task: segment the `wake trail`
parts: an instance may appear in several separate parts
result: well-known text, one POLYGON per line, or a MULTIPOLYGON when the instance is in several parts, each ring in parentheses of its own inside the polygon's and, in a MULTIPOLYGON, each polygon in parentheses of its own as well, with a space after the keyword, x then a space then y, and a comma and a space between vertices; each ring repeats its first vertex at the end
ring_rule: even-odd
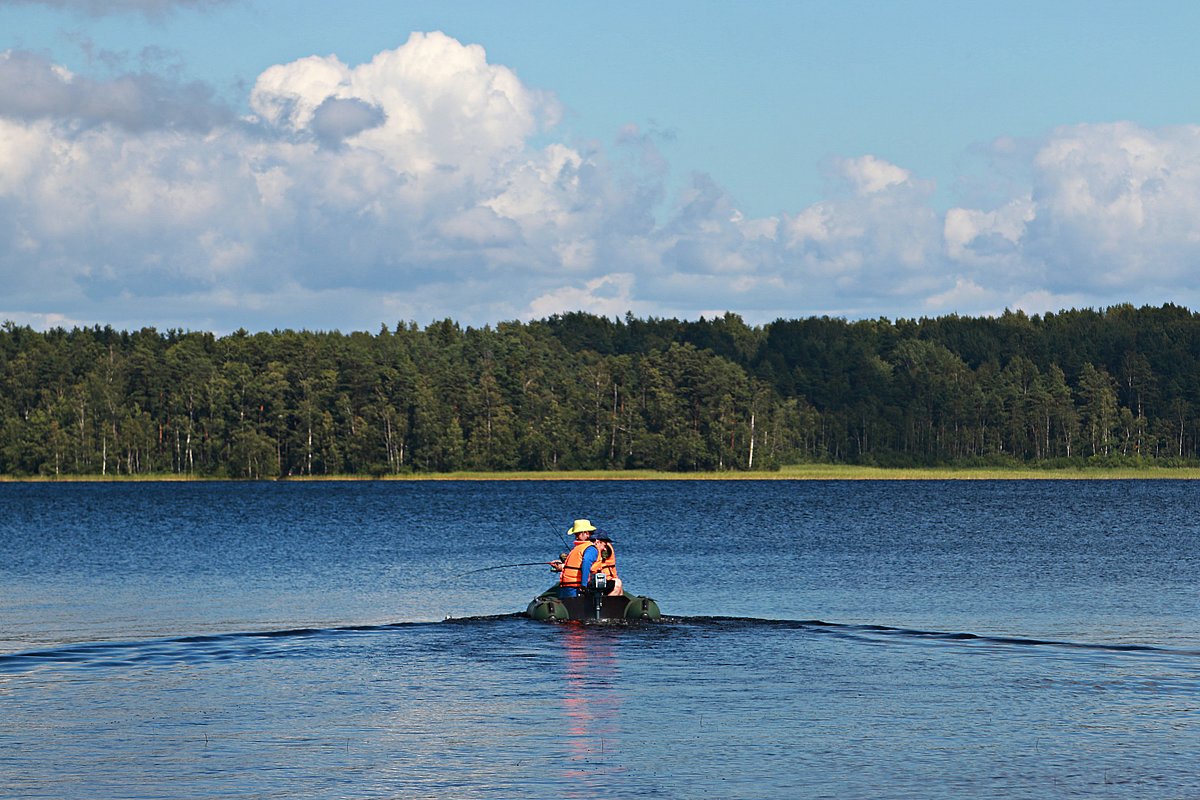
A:
MULTIPOLYGON (((714 616, 664 616, 660 621, 570 622, 537 622, 520 613, 453 618, 436 621, 405 621, 377 624, 296 628, 189 635, 143 640, 69 643, 54 647, 0 654, 0 676, 28 674, 48 669, 101 669, 210 663, 234 660, 284 658, 302 655, 353 637, 453 629, 474 638, 497 625, 521 625, 551 634, 555 628, 581 629, 596 634, 636 637, 643 634, 671 636, 690 633, 741 635, 769 631, 833 637, 870 644, 939 644, 1022 651, 1041 649, 1119 654, 1200 658, 1200 649, 1178 648, 1139 643, 1083 642, 1019 636, 931 630, 873 624, 848 624, 815 619, 799 620, 714 616)), ((510 628, 510 635, 523 637, 522 628, 510 628)))
POLYGON ((718 628, 727 627, 743 627, 752 628, 758 626, 780 630, 788 629, 877 641, 889 639, 900 640, 960 643, 1028 648, 1053 648, 1120 653, 1157 653, 1200 658, 1200 649, 1177 648, 1141 643, 1084 642, 994 634, 929 630, 873 624, 847 624, 814 619, 806 620, 765 619, 745 617, 712 617, 677 617, 672 619, 680 623, 708 625, 718 628))

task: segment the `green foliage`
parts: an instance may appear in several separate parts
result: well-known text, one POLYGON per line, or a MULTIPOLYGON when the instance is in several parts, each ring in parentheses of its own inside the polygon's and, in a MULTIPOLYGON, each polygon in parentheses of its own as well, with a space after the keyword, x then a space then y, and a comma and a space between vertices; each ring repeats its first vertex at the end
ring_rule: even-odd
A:
POLYGON ((444 319, 422 329, 411 323, 375 334, 295 331, 227 335, 146 329, 129 333, 98 327, 41 332, 7 323, 0 327, 0 474, 50 476, 172 474, 262 479, 280 476, 571 469, 770 470, 800 462, 893 466, 954 465, 1136 466, 1192 464, 1200 454, 1200 317, 1180 307, 1125 307, 1032 316, 1008 311, 1000 317, 857 321, 821 317, 748 326, 734 313, 713 320, 611 319, 580 313, 474 329, 444 319))

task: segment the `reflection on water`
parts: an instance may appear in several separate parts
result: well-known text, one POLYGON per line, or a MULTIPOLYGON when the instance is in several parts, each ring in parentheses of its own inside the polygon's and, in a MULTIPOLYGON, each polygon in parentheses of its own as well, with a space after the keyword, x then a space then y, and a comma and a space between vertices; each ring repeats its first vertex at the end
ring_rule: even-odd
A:
POLYGON ((566 683, 561 702, 568 738, 568 761, 562 775, 570 788, 568 798, 594 798, 612 780, 619 753, 620 711, 618 659, 611 638, 596 626, 577 624, 558 625, 566 662, 566 683))

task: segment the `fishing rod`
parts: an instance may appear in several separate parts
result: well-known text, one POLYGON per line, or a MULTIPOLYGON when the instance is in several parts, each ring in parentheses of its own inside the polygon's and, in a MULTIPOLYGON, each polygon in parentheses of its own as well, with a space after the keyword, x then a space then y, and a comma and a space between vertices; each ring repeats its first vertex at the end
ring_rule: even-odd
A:
MULTIPOLYGON (((560 550, 563 548, 570 549, 570 545, 565 534, 558 534, 556 537, 556 545, 560 550)), ((539 511, 534 512, 545 521, 552 528, 556 528, 557 523, 556 523, 543 513, 539 511)), ((549 530, 545 532, 555 537, 555 534, 551 534, 549 530)))
MULTIPOLYGON (((471 570, 461 573, 462 576, 475 574, 480 572, 511 568, 527 566, 552 566, 554 562, 546 561, 539 561, 535 562, 525 562, 501 565, 494 565, 471 570)), ((565 537, 555 540, 556 550, 560 550, 566 546, 565 537)), ((548 517, 540 512, 534 512, 541 517, 551 526, 556 525, 548 517)), ((549 534, 549 530, 544 531, 549 534)))
POLYGON ((491 566, 472 570, 462 573, 462 575, 468 575, 485 571, 517 567, 538 565, 541 566, 548 566, 552 562, 541 561, 536 562, 527 562, 512 564, 491 566))

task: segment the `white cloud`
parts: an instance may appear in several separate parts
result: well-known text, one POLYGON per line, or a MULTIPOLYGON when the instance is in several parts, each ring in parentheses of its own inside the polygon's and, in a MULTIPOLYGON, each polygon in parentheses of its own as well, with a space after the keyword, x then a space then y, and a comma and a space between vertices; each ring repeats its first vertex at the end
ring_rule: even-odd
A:
POLYGON ((303 130, 311 121, 318 106, 330 98, 350 96, 340 94, 349 81, 351 70, 333 55, 324 57, 311 56, 283 65, 272 66, 259 75, 250 97, 251 108, 273 125, 289 127, 295 130, 303 130))
MULTIPOLYGON (((1006 308, 1023 311, 1029 314, 1043 314, 1047 312, 1054 312, 1064 309, 1084 307, 1095 304, 1095 300, 1088 300, 1084 295, 1076 293, 1056 294, 1043 290, 1037 290, 1019 296, 1006 304, 1006 308)), ((1001 310, 997 309, 990 313, 997 316, 1001 310)))
POLYGON ((931 203, 934 188, 930 182, 915 180, 909 172, 872 156, 837 161, 833 197, 782 219, 780 270, 800 307, 832 309, 851 315, 876 315, 875 309, 913 306, 938 261, 942 244, 941 223, 931 203))
POLYGON ((971 280, 956 276, 953 287, 944 292, 932 295, 925 299, 925 306, 932 315, 965 307, 977 308, 986 307, 995 301, 995 294, 971 280))
MULTIPOLYGON (((267 70, 254 90, 253 103, 262 120, 256 127, 233 122, 189 135, 178 131, 151 101, 145 117, 162 125, 121 126, 95 91, 68 92, 50 108, 0 103, 0 206, 14 210, 0 226, 0 249, 41 252, 41 269, 57 274, 57 290, 44 293, 31 278, 21 302, 32 308, 49 303, 132 305, 169 295, 243 297, 246 318, 295 315, 297 306, 269 302, 270 289, 290 284, 316 291, 355 289, 411 298, 405 305, 414 316, 452 313, 458 302, 439 309, 420 305, 421 286, 471 278, 476 270, 512 263, 522 245, 520 225, 489 207, 509 189, 511 176, 539 155, 524 152, 524 141, 557 113, 551 98, 523 88, 508 69, 488 66, 480 47, 465 47, 440 34, 414 35, 407 45, 356 69, 337 66, 336 59, 307 59, 267 70), (89 125, 80 129, 78 106, 100 108, 89 125)), ((60 78, 44 63, 32 60, 37 73, 60 90, 75 78, 60 78)), ((33 274, 23 259, 0 259, 0 271, 33 274)), ((343 324, 356 323, 359 304, 345 303, 343 324)), ((527 197, 530 215, 554 204, 527 197)), ((560 146, 553 159, 579 162, 560 146)), ((226 318, 237 310, 219 303, 226 318)), ((155 302, 155 313, 171 305, 155 302)))
POLYGON ((0 320, 20 325, 28 326, 38 330, 47 330, 53 328, 63 328, 82 327, 88 325, 89 321, 69 318, 60 314, 50 313, 29 313, 17 311, 6 311, 0 310, 0 320))
POLYGON ((635 282, 634 275, 627 273, 613 273, 587 281, 583 287, 566 286, 555 289, 534 299, 520 318, 528 320, 546 317, 556 313, 572 311, 586 311, 594 314, 611 317, 622 317, 626 311, 635 310, 638 305, 632 294, 635 282))
POLYGON ((380 154, 398 173, 425 180, 492 180, 524 151, 529 137, 557 119, 559 113, 552 97, 525 87, 509 69, 488 63, 482 46, 463 45, 444 33, 413 33, 403 47, 377 54, 370 62, 351 68, 334 56, 306 58, 267 69, 257 81, 251 95, 251 106, 264 120, 299 134, 314 133, 319 111, 333 101, 354 102, 364 108, 377 110, 382 118, 356 132, 355 146, 380 154))
POLYGON ((943 232, 946 254, 952 260, 966 262, 993 262, 1010 257, 1016 253, 1028 223, 1036 217, 1031 197, 1026 196, 1012 201, 1000 209, 989 211, 961 208, 952 208, 945 214, 943 232))
POLYGON ((1024 255, 1044 260, 1049 265, 1048 288, 1059 291, 1072 285, 1103 293, 1133 292, 1153 287, 1167 292, 1192 272, 1190 266, 1200 254, 1195 222, 1200 212, 1200 126, 1148 129, 1125 122, 1112 124, 1071 126, 1054 131, 1036 154, 1033 193, 1035 212, 1021 246, 1024 255))
POLYGON ((841 172, 855 187, 861 194, 872 194, 884 191, 892 187, 909 182, 912 177, 908 171, 898 166, 869 155, 856 158, 839 159, 838 164, 841 172))
POLYGON ((354 67, 333 56, 308 57, 264 70, 250 95, 254 119, 237 120, 203 87, 143 74, 102 81, 74 75, 37 56, 12 52, 0 56, 0 301, 13 319, 214 328, 329 327, 374 329, 380 322, 452 316, 470 325, 575 310, 695 317, 706 310, 731 308, 752 322, 822 313, 890 317, 929 313, 993 313, 1007 307, 1037 312, 1065 305, 1171 301, 1200 306, 1190 267, 1200 258, 1200 127, 1148 129, 1129 123, 1065 127, 1029 144, 997 139, 996 153, 1023 162, 1030 178, 988 207, 937 208, 933 183, 870 153, 831 160, 831 190, 822 201, 776 217, 749 219, 712 179, 696 174, 673 199, 666 194, 671 172, 652 135, 627 125, 612 149, 555 139, 553 126, 561 112, 554 97, 525 85, 507 67, 489 63, 483 48, 429 32, 354 67))

